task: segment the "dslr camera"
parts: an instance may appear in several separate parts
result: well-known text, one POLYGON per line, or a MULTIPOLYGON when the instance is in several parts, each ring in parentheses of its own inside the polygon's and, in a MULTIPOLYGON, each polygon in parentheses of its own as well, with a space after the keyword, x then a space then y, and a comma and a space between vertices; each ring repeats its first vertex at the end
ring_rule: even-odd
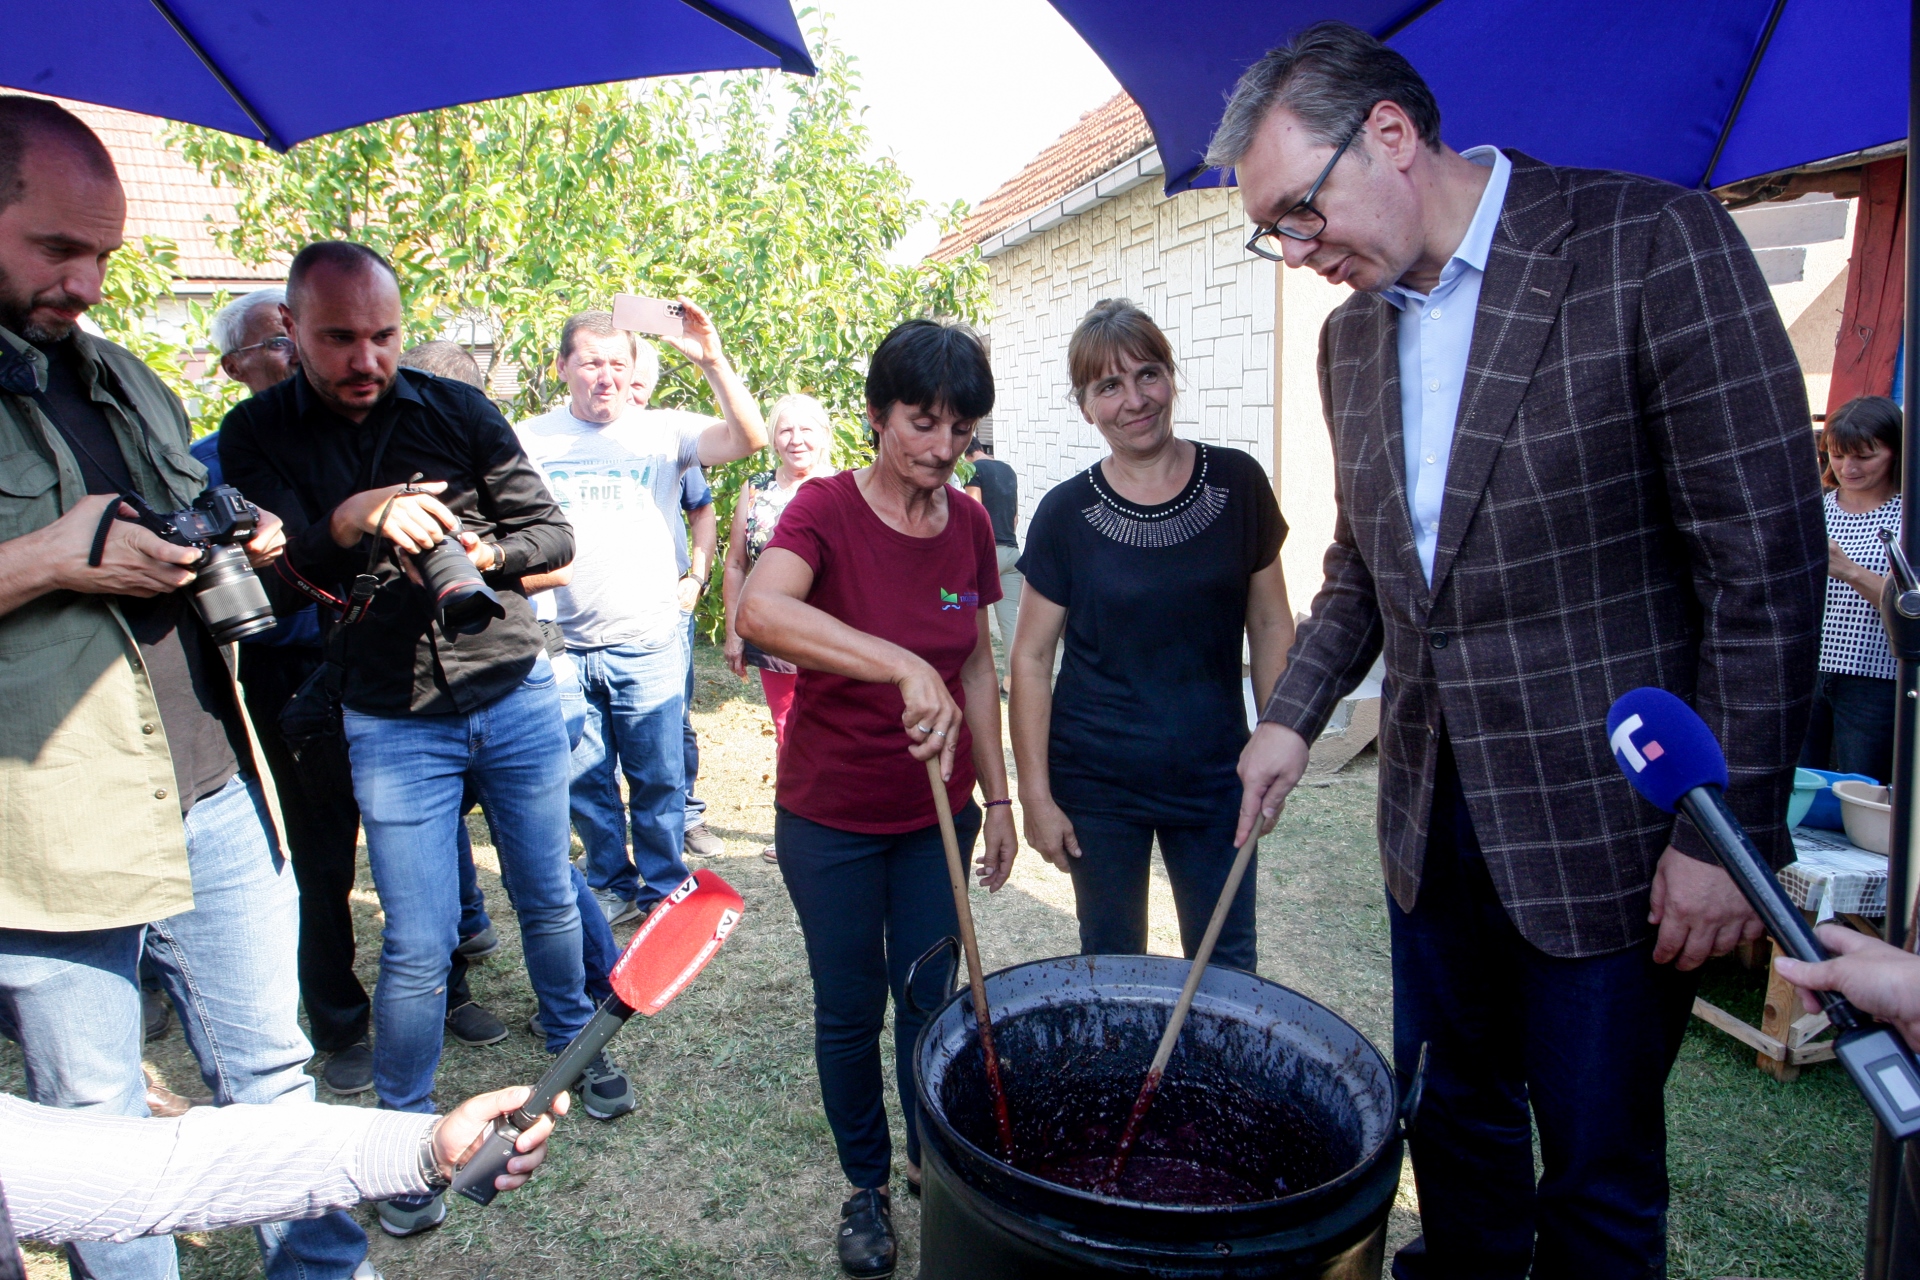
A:
POLYGON ((272 629, 276 621, 265 590, 248 561, 245 544, 253 538, 259 525, 259 510, 236 489, 225 484, 207 488, 186 510, 157 514, 134 494, 122 495, 121 500, 136 509, 138 522, 167 541, 199 549, 203 555, 192 567, 197 576, 189 588, 196 611, 217 643, 224 644, 256 636, 272 629))
POLYGON ((490 620, 505 617, 505 611, 496 593, 487 585, 456 537, 449 536, 426 551, 411 558, 431 599, 441 628, 449 635, 469 635, 482 631, 490 620))

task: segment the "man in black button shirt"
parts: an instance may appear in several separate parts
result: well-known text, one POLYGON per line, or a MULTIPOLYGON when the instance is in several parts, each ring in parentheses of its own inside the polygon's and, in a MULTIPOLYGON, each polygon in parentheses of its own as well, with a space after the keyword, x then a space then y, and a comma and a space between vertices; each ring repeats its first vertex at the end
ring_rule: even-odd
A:
MULTIPOLYGON (((563 1048, 593 1012, 583 990, 580 922, 569 871, 568 746, 556 681, 519 578, 560 568, 573 559, 573 532, 507 424, 479 389, 400 367, 402 303, 393 269, 371 249, 340 241, 304 248, 290 266, 285 319, 300 359, 295 376, 231 410, 222 426, 221 458, 229 481, 283 513, 288 539, 284 573, 344 599, 361 574, 378 584, 362 620, 336 624, 348 745, 373 874, 386 914, 380 978, 374 997, 374 1076, 381 1104, 399 1110, 429 1111, 441 1043, 449 958, 459 938, 457 843, 463 786, 470 777, 480 794, 518 915, 525 959, 550 1051, 563 1048), (467 635, 444 628, 415 568, 415 558, 453 537, 498 596, 503 613, 467 635)), ((434 1200, 384 1202, 381 1223, 392 1234, 411 1234, 439 1223, 445 1208, 434 1200)), ((582 1099, 593 1112, 596 1086, 624 1095, 627 1084, 603 1059, 589 1071, 582 1099)))

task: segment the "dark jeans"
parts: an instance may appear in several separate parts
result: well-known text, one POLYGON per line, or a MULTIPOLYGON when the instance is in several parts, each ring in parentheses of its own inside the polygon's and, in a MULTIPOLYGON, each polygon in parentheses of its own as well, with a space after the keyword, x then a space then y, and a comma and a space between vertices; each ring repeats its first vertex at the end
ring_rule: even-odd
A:
MULTIPOLYGON (((1154 826, 1081 810, 1066 810, 1083 854, 1070 861, 1083 954, 1144 954, 1147 949, 1151 849, 1156 834, 1170 879, 1184 953, 1191 958, 1202 939, 1237 852, 1233 842, 1237 812, 1210 827, 1154 826)), ((1255 906, 1258 856, 1255 852, 1217 941, 1211 963, 1256 972, 1258 963, 1255 906)))
POLYGON ((695 694, 695 672, 693 660, 693 650, 696 639, 697 611, 687 617, 687 669, 683 712, 684 770, 684 827, 689 829, 704 822, 706 803, 694 796, 699 764, 699 750, 697 736, 691 722, 691 709, 695 694))
POLYGON ((355 943, 350 898, 355 879, 360 810, 352 793, 314 794, 308 790, 280 731, 279 715, 289 698, 321 663, 321 651, 303 646, 242 645, 240 673, 245 699, 280 800, 292 868, 299 893, 298 981, 314 1048, 323 1053, 346 1048, 367 1036, 371 1011, 370 999, 354 972, 355 943))
POLYGON ((1897 689, 1897 681, 1820 671, 1817 675, 1811 717, 1799 764, 1844 773, 1860 773, 1884 782, 1891 778, 1897 689))
MULTIPOLYGON (((803 929, 814 993, 816 1062, 825 1110, 845 1175, 855 1188, 885 1188, 890 1178, 892 1148, 886 1114, 879 1038, 884 1026, 889 990, 893 995, 897 1085, 906 1122, 908 1161, 919 1164, 919 1142, 914 1126, 912 1047, 926 1019, 904 996, 905 972, 916 958, 943 937, 957 933, 957 919, 938 825, 900 834, 863 834, 822 826, 777 807, 775 829, 780 869, 803 929)), ((968 860, 983 817, 972 802, 954 818, 963 858, 968 860)), ((922 976, 919 999, 929 1006, 941 997, 935 976, 922 976)))
POLYGON ((1572 959, 1549 956, 1520 937, 1495 893, 1449 751, 1442 747, 1428 850, 1416 907, 1405 913, 1389 898, 1394 988, 1395 1056, 1404 1087, 1424 1042, 1431 1046, 1424 1094, 1411 1147, 1424 1234, 1393 1261, 1397 1280, 1518 1280, 1524 1276, 1635 1280, 1665 1276, 1668 1193, 1663 1087, 1684 1033, 1698 976, 1651 963, 1651 940, 1609 955, 1572 959), (1529 1107, 1539 1130, 1543 1172, 1535 1185, 1529 1107))

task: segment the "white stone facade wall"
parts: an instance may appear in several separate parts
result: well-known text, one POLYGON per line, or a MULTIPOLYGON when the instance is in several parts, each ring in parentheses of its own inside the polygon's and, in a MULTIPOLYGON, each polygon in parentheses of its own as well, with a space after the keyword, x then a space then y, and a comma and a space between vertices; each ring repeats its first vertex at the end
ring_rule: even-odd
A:
POLYGON ((1275 267, 1245 252, 1247 228, 1237 191, 1208 190, 1163 197, 1157 179, 1111 199, 989 259, 993 309, 989 330, 997 387, 993 426, 995 454, 1018 472, 1021 533, 1043 493, 1105 455, 1104 443, 1071 402, 1066 347, 1079 318, 1099 299, 1124 295, 1142 306, 1166 332, 1180 367, 1176 428, 1182 436, 1243 449, 1272 470, 1275 267))

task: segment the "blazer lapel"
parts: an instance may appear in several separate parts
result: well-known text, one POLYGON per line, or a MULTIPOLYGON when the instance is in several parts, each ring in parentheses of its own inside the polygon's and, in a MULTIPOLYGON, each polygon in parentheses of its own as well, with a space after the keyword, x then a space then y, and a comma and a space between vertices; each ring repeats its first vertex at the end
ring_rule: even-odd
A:
POLYGON ((1432 594, 1437 597, 1480 502, 1486 484, 1557 318, 1572 272, 1571 264, 1553 255, 1574 223, 1551 169, 1519 153, 1509 152, 1513 165, 1503 212, 1491 246, 1478 303, 1468 365, 1457 415, 1436 547, 1432 594))
POLYGON ((1370 350, 1377 381, 1374 403, 1378 410, 1360 415, 1363 422, 1379 424, 1380 430, 1369 442, 1371 449, 1360 451, 1363 459, 1374 449, 1379 450, 1379 469, 1387 474, 1392 536, 1397 543, 1402 569, 1419 588, 1425 589, 1425 577, 1414 540, 1406 480, 1398 348, 1398 320, 1400 312, 1381 298, 1367 298, 1370 329, 1362 339, 1370 350))

